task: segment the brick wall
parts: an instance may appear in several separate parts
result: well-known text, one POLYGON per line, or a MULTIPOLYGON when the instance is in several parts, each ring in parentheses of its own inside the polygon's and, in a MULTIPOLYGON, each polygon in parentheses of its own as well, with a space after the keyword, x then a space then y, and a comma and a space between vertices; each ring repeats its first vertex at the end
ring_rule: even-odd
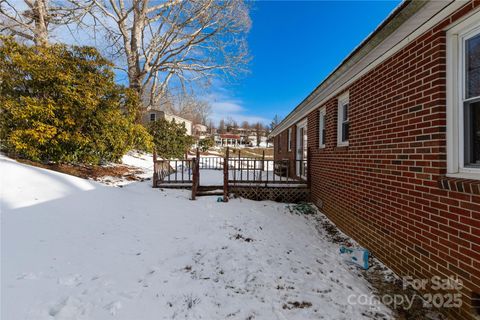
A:
POLYGON ((294 178, 295 174, 295 163, 296 141, 296 126, 294 125, 290 127, 291 129, 291 149, 289 152, 288 145, 288 129, 283 132, 275 138, 274 143, 274 160, 289 160, 289 176, 294 178))
MULTIPOLYGON (((348 147, 337 147, 337 99, 333 98, 320 107, 326 107, 326 149, 318 149, 318 108, 308 115, 308 138, 311 155, 311 176, 312 200, 340 228, 370 250, 399 275, 409 275, 419 279, 429 279, 435 275, 445 278, 457 275, 463 282, 463 307, 450 309, 452 319, 472 319, 480 312, 474 308, 471 298, 480 294, 480 181, 454 180, 445 177, 446 168, 446 37, 443 28, 480 4, 477 0, 469 4, 460 11, 423 35, 358 80, 349 88, 350 116, 350 135, 348 147)), ((286 140, 286 130, 282 135, 282 140, 286 140)))

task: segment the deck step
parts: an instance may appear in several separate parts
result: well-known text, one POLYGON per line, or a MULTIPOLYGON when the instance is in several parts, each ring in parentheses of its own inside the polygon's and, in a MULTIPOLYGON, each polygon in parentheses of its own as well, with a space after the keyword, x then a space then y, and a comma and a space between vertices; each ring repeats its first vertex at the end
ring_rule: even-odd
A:
POLYGON ((197 196, 221 196, 223 195, 223 191, 219 190, 212 190, 208 191, 198 191, 196 195, 197 196))
POLYGON ((198 191, 222 191, 223 189, 223 185, 199 185, 198 187, 198 191))

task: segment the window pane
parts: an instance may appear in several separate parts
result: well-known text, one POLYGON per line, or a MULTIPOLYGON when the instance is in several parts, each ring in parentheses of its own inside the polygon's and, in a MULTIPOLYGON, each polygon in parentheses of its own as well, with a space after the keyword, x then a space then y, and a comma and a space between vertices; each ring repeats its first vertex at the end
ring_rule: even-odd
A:
POLYGON ((480 166, 480 101, 479 101, 465 105, 465 112, 465 164, 472 166, 480 166))
POLYGON ((343 142, 348 141, 349 137, 349 123, 347 122, 342 125, 342 140, 343 142))
POLYGON ((349 104, 348 103, 344 105, 343 108, 343 121, 349 120, 348 119, 348 108, 349 104))
POLYGON ((480 96, 480 34, 479 34, 471 38, 466 41, 466 99, 470 98, 480 96))

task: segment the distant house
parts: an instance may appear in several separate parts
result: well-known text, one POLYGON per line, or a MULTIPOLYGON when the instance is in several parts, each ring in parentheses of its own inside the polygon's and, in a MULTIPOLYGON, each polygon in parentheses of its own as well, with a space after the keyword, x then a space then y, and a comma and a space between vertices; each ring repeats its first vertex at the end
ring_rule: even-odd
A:
MULTIPOLYGON (((229 132, 221 134, 217 133, 213 133, 212 135, 218 146, 222 146, 245 147, 257 147, 257 136, 255 132, 250 130, 241 130, 239 129, 234 132, 229 132)), ((264 134, 264 132, 260 132, 259 143, 258 147, 269 147, 268 139, 264 134)))
POLYGON ((242 142, 242 137, 237 134, 233 134, 227 133, 225 134, 220 134, 215 136, 215 140, 217 145, 220 146, 226 146, 235 147, 239 146, 242 142))
POLYGON ((260 132, 260 136, 259 141, 258 141, 256 132, 253 132, 246 138, 249 142, 249 146, 256 147, 257 147, 257 142, 259 142, 259 144, 258 146, 263 148, 268 147, 269 147, 268 140, 268 139, 264 132, 260 132))
POLYGON ((175 122, 180 124, 184 124, 187 131, 186 134, 188 135, 192 135, 192 121, 183 118, 175 115, 169 114, 163 111, 157 109, 151 108, 144 114, 143 119, 143 123, 146 124, 155 121, 159 119, 165 119, 169 121, 175 120, 175 122))
MULTIPOLYGON (((480 1, 405 1, 370 35, 273 130, 275 159, 291 159, 290 174, 307 178, 311 186, 311 200, 340 228, 354 238, 400 275, 430 281, 434 275, 440 279, 457 278, 462 282, 462 290, 453 290, 462 300, 461 307, 445 308, 452 319, 480 319, 480 1), (308 169, 300 165, 307 158, 308 169)), ((433 294, 442 294, 429 283, 427 289, 433 294)))
POLYGON ((209 128, 205 125, 201 124, 194 124, 193 127, 193 135, 197 137, 201 137, 202 138, 206 136, 208 129, 209 128))

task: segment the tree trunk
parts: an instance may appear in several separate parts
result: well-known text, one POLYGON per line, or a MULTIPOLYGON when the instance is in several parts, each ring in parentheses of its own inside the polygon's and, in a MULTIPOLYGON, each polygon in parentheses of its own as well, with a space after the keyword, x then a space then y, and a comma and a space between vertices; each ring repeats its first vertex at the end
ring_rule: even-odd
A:
MULTIPOLYGON (((143 105, 143 82, 145 75, 142 74, 142 68, 139 55, 140 55, 143 36, 143 30, 146 23, 146 16, 143 1, 134 1, 134 11, 133 9, 134 16, 130 39, 130 45, 129 56, 127 57, 128 65, 129 87, 137 92, 141 102, 143 105)), ((145 112, 144 107, 142 104, 142 112, 145 112)))
POLYGON ((33 12, 34 17, 35 21, 35 44, 37 45, 44 46, 48 45, 48 21, 47 0, 36 0, 34 5, 33 12))

